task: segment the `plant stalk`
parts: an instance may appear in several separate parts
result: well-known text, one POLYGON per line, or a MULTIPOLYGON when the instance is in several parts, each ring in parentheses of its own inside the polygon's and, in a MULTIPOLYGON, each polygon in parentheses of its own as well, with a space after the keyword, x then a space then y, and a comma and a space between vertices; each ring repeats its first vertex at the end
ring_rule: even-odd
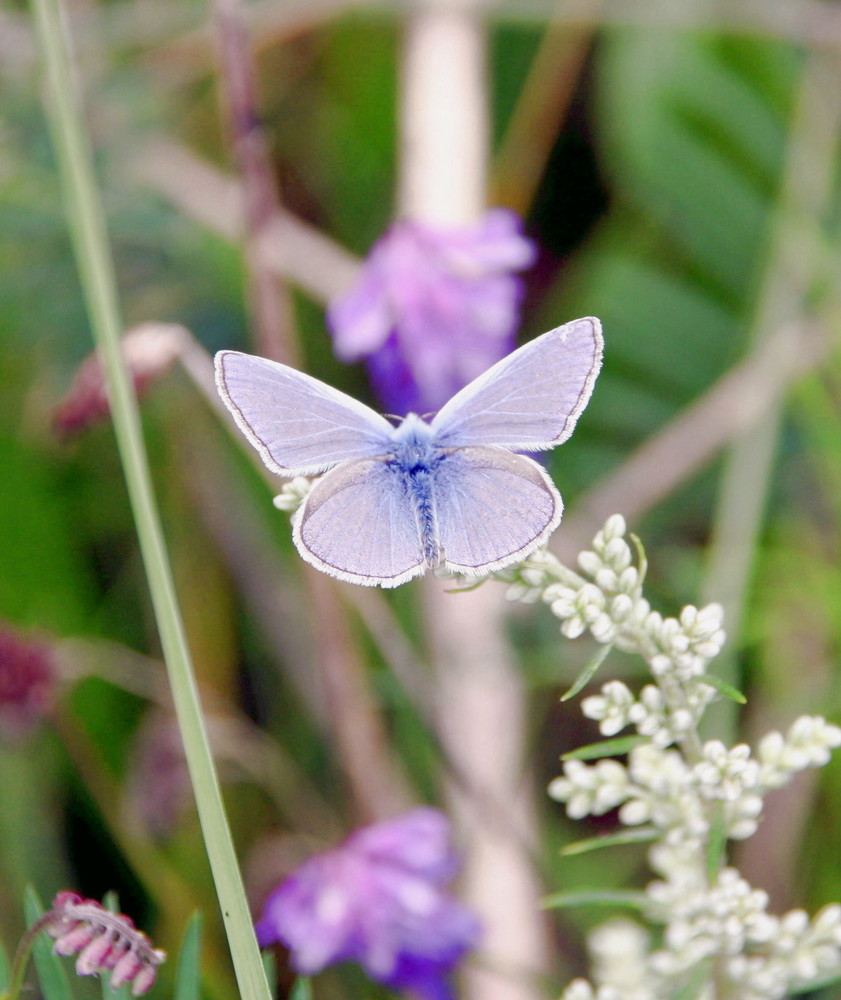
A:
POLYGON ((32 0, 47 84, 45 101, 67 207, 68 220, 93 333, 103 365, 115 431, 178 718, 205 843, 222 912, 242 1000, 266 1000, 270 998, 204 724, 190 656, 152 487, 135 393, 122 354, 120 340, 122 328, 116 283, 88 136, 82 118, 61 0, 32 0))

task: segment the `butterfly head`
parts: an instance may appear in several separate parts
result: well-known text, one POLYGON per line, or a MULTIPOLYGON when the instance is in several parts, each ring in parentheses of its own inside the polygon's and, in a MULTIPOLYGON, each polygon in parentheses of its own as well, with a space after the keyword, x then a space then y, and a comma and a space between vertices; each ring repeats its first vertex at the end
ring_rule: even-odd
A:
POLYGON ((432 460, 435 450, 433 429, 419 416, 410 412, 394 430, 392 436, 395 456, 401 466, 410 469, 417 465, 425 465, 432 460))

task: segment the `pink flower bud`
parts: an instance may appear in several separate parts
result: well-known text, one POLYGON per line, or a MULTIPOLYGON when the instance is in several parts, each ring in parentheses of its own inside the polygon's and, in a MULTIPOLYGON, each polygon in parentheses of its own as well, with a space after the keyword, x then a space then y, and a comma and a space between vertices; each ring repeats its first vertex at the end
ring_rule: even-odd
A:
POLYGON ((133 996, 139 996, 150 988, 156 978, 156 968, 165 958, 165 952, 153 948, 148 937, 136 928, 128 916, 111 913, 95 900, 86 899, 72 892, 65 891, 58 893, 53 902, 53 909, 45 918, 44 928, 55 940, 54 950, 61 955, 78 954, 76 969, 78 975, 88 975, 112 971, 111 984, 113 989, 131 982, 133 996))
POLYGON ((76 963, 76 971, 78 975, 89 975, 104 971, 107 958, 112 949, 112 940, 110 934, 103 933, 88 944, 80 953, 76 963))
MULTIPOLYGON (((151 384, 165 373, 177 358, 187 335, 186 330, 180 325, 149 322, 135 327, 124 336, 122 343, 125 360, 138 395, 142 395, 151 384)), ((55 430, 64 437, 74 434, 109 415, 110 408, 103 370, 98 355, 92 353, 80 366, 67 393, 55 409, 53 419, 55 430)))
POLYGON ((79 923, 56 940, 53 950, 58 954, 66 956, 75 954, 89 945, 95 936, 96 932, 89 924, 79 923))

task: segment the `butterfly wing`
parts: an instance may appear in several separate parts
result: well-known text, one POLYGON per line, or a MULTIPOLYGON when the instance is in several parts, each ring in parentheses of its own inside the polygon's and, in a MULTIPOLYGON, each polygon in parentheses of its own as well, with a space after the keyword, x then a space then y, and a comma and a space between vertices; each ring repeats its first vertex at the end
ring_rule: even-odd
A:
POLYGON ((293 538, 302 557, 313 566, 339 579, 363 585, 395 587, 424 572, 426 566, 414 502, 407 491, 404 478, 394 466, 377 459, 363 459, 341 464, 318 480, 293 518, 293 538))
POLYGON ((589 399, 601 364, 603 342, 599 320, 591 317, 573 321, 540 336, 503 359, 464 388, 445 404, 432 421, 436 444, 442 447, 463 447, 473 445, 495 445, 515 450, 538 450, 553 447, 569 438, 579 416, 589 399))
POLYGON ((262 358, 234 351, 221 351, 215 356, 216 380, 219 393, 240 429, 259 452, 266 466, 274 472, 285 475, 313 475, 343 461, 383 454, 387 450, 393 429, 386 419, 358 401, 314 378, 284 365, 262 358))
POLYGON ((520 560, 544 543, 560 522, 563 509, 561 497, 548 474, 533 460, 498 447, 470 447, 451 452, 441 463, 436 472, 435 493, 438 533, 445 565, 452 571, 472 575, 493 571, 520 560))

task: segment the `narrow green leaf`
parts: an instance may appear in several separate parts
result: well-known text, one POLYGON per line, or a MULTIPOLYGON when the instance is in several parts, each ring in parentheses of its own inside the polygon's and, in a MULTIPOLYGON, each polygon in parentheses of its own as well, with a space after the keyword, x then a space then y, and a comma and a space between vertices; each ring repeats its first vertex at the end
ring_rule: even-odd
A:
POLYGON ((576 759, 581 760, 590 760, 625 754, 646 741, 645 737, 637 735, 618 738, 599 742, 578 748, 563 755, 562 760, 576 759))
POLYGON ((716 804, 709 834, 706 864, 707 877, 711 882, 715 882, 718 876, 726 849, 727 837, 725 818, 723 803, 716 804))
POLYGON ((703 674, 696 679, 702 683, 713 688, 729 699, 739 704, 745 704, 747 700, 745 695, 736 688, 718 676, 709 674, 703 674))
POLYGON ((486 582, 490 577, 483 577, 472 582, 450 588, 447 588, 447 593, 466 593, 476 590, 486 582))
POLYGON ((584 669, 578 676, 568 691, 560 697, 562 702, 570 699, 580 692, 590 681, 613 648, 612 643, 603 646, 595 655, 584 669))
POLYGON ((624 906, 639 910, 644 909, 649 901, 643 892, 614 890, 616 891, 587 891, 553 894, 541 900, 541 908, 545 909, 556 908, 567 908, 579 906, 624 906))
POLYGON ((675 994, 674 1000, 693 1000, 700 995, 702 990, 709 984, 712 965, 711 960, 706 960, 697 964, 692 970, 686 985, 675 994))
POLYGON ((791 995, 798 995, 804 993, 813 993, 826 987, 841 982, 841 967, 834 970, 809 981, 798 985, 793 985, 788 988, 791 995))
POLYGON ((258 947, 199 698, 184 621, 180 611, 173 574, 152 481, 137 400, 120 343, 124 327, 102 201, 89 137, 74 81, 76 76, 66 31, 67 17, 64 0, 32 0, 35 28, 45 72, 44 101, 66 202, 68 223, 109 398, 112 419, 173 698, 204 839, 242 1000, 271 1000, 258 947))
MULTIPOLYGON (((38 936, 33 948, 33 957, 44 1000, 72 1000, 72 993, 66 972, 59 957, 53 952, 51 940, 43 933, 38 936)), ((33 887, 28 887, 25 893, 24 904, 27 925, 31 926, 41 918, 45 911, 33 887)))
POLYGON ((277 963, 275 955, 272 950, 264 950, 262 953, 262 959, 264 971, 272 996, 276 996, 278 991, 277 988, 277 963))
POLYGON ((290 1000, 312 1000, 312 993, 311 980, 307 977, 298 977, 290 994, 290 1000))
POLYGON ((200 1000, 200 954, 202 927, 202 914, 196 910, 188 921, 180 949, 173 1000, 200 1000))
POLYGON ((648 565, 647 556, 642 541, 635 533, 631 532, 629 536, 636 550, 637 555, 639 578, 639 588, 641 589, 647 574, 648 565))
POLYGON ((578 841, 561 848, 561 856, 572 856, 586 853, 606 847, 619 846, 630 843, 649 842, 658 838, 660 832, 651 827, 641 827, 632 829, 626 829, 618 833, 578 841))
POLYGON ((0 942, 0 990, 4 990, 8 987, 10 974, 10 962, 5 948, 2 942, 0 942))

